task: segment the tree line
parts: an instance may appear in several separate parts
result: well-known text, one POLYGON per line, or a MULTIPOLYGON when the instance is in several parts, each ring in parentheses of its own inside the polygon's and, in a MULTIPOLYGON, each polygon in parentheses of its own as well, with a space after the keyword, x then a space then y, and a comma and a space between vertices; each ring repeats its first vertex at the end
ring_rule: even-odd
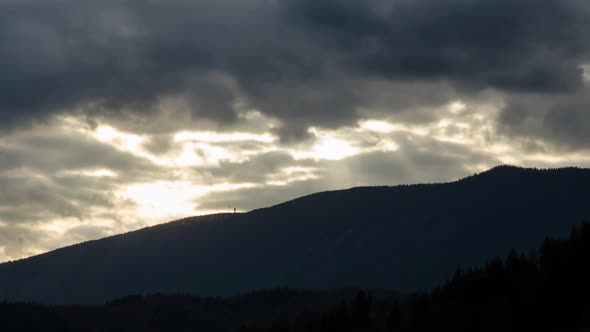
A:
POLYGON ((4 301, 0 303, 0 330, 13 331, 211 331, 260 332, 354 332, 475 331, 551 331, 574 330, 590 327, 590 223, 586 222, 572 230, 567 239, 546 239, 537 250, 525 253, 513 250, 504 258, 494 257, 479 267, 463 269, 459 267, 451 278, 429 292, 406 294, 385 291, 345 290, 334 292, 316 292, 286 289, 264 290, 229 298, 205 298, 189 295, 133 295, 100 305, 45 305, 4 301))

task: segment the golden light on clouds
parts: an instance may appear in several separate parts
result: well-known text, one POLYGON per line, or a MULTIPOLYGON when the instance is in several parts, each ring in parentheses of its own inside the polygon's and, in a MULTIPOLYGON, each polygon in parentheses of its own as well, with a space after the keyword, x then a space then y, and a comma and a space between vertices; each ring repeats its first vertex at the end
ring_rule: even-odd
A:
POLYGON ((194 141, 198 142, 219 143, 226 143, 250 141, 265 143, 271 143, 277 140, 277 138, 269 133, 260 134, 246 133, 242 132, 226 133, 202 132, 188 132, 180 132, 174 135, 174 141, 177 142, 194 141))
POLYGON ((60 173, 61 175, 72 176, 80 176, 91 177, 102 178, 100 177, 114 178, 118 176, 114 171, 107 169, 90 169, 86 170, 69 170, 61 172, 60 173))
POLYGON ((62 235, 72 228, 76 227, 78 223, 74 220, 62 219, 54 219, 52 220, 46 221, 36 227, 36 229, 41 230, 45 232, 51 233, 55 233, 57 235, 62 235))
POLYGON ((160 158, 146 151, 143 146, 147 139, 146 136, 123 132, 109 125, 101 125, 89 134, 93 136, 99 141, 112 146, 121 151, 130 153, 136 156, 147 159, 158 165, 165 165, 170 162, 165 159, 160 158))
MULTIPOLYGON (((9 218, 24 209, 31 210, 27 217, 33 231, 44 234, 43 241, 19 251, 0 248, 0 261, 36 254, 68 244, 129 231, 183 217, 228 211, 228 204, 242 211, 275 203, 313 191, 371 184, 395 184, 404 180, 388 183, 387 175, 371 174, 362 167, 373 167, 370 171, 395 173, 399 167, 410 167, 406 174, 419 174, 415 169, 423 166, 415 163, 424 161, 461 159, 461 167, 456 174, 466 175, 486 170, 498 164, 552 167, 590 162, 590 156, 584 153, 558 150, 545 142, 532 140, 522 141, 503 136, 496 127, 502 104, 494 100, 486 104, 457 100, 440 106, 436 111, 441 116, 429 121, 404 121, 401 114, 391 114, 387 117, 367 117, 355 123, 334 128, 310 127, 306 138, 299 141, 282 141, 275 129, 281 124, 257 112, 246 112, 239 115, 241 123, 214 131, 201 127, 161 133, 156 135, 135 133, 104 121, 93 121, 91 126, 86 119, 63 115, 50 124, 61 139, 78 140, 92 151, 106 155, 93 155, 91 159, 99 164, 78 163, 46 171, 34 169, 34 162, 71 157, 61 149, 62 141, 43 150, 47 157, 35 159, 33 154, 27 155, 31 167, 17 167, 0 170, 0 176, 18 179, 20 185, 30 183, 32 187, 15 196, 21 201, 29 202, 16 210, 11 205, 0 206, 0 228, 10 228, 9 218), (274 196, 275 192, 288 192, 297 187, 297 195, 274 196), (272 193, 265 197, 254 197, 249 191, 272 193), (49 210, 42 210, 43 204, 53 204, 49 210), (40 188, 46 191, 31 193, 40 188), (365 166, 365 159, 373 165, 365 166)), ((49 129, 41 127, 1 138, 0 145, 7 149, 17 149, 30 141, 43 140, 49 129)), ((419 176, 410 182, 422 181, 419 176)))
POLYGON ((320 178, 319 169, 315 167, 287 167, 280 170, 279 172, 271 174, 267 177, 268 179, 264 184, 271 186, 285 186, 291 183, 301 181, 305 181, 312 180, 320 178))
POLYGON ((467 106, 463 101, 459 100, 453 102, 448 106, 451 113, 454 114, 458 114, 466 110, 467 106))
MULTIPOLYGON (((62 117, 62 121, 72 128, 77 128, 101 142, 112 146, 117 149, 148 160, 156 165, 183 171, 195 167, 220 167, 220 162, 244 162, 264 153, 283 151, 291 155, 295 160, 338 161, 364 153, 379 151, 395 153, 400 147, 396 140, 396 136, 403 135, 410 139, 415 136, 427 137, 443 143, 463 145, 472 149, 491 156, 498 163, 506 163, 525 166, 534 161, 550 164, 560 164, 571 160, 588 159, 584 154, 562 153, 558 155, 550 153, 524 153, 519 145, 496 133, 496 119, 502 107, 502 101, 493 100, 489 103, 469 104, 462 100, 457 100, 441 107, 438 113, 447 114, 436 122, 412 124, 397 122, 392 119, 368 119, 358 122, 356 126, 333 129, 309 127, 310 139, 296 145, 282 144, 271 130, 281 124, 257 111, 242 112, 239 117, 257 127, 266 129, 260 132, 236 131, 182 131, 171 134, 172 148, 160 154, 154 154, 145 149, 145 145, 151 138, 147 135, 140 135, 124 132, 107 124, 101 124, 95 130, 84 129, 81 120, 71 117, 62 117), (240 143, 254 143, 242 147, 240 143), (371 134, 368 139, 366 133, 371 134)), ((114 177, 118 174, 111 170, 74 170, 67 173, 84 176, 105 177, 114 177)), ((293 179, 287 179, 291 173, 281 173, 286 179, 274 179, 267 181, 266 185, 293 183, 293 179)), ((311 178, 299 175, 300 180, 311 178)), ((484 165, 478 165, 473 168, 480 169, 484 165)), ((582 66, 587 74, 588 66, 582 66)), ((278 175, 270 174, 271 178, 278 175)))
POLYGON ((359 122, 359 126, 363 129, 365 129, 373 132, 384 133, 390 133, 396 130, 395 126, 385 121, 375 120, 367 120, 360 123, 359 122))
POLYGON ((334 161, 353 156, 359 153, 359 149, 353 146, 347 140, 321 135, 323 136, 317 138, 316 142, 312 145, 310 149, 294 151, 292 154, 295 159, 333 160, 334 161))
POLYGON ((187 181, 173 182, 165 182, 159 181, 153 183, 133 184, 123 189, 119 194, 123 199, 127 199, 132 201, 136 204, 138 217, 152 220, 168 217, 188 216, 196 213, 196 204, 194 200, 196 196, 202 194, 202 190, 195 188, 193 184, 187 181))
MULTIPOLYGON (((201 185, 188 181, 159 181, 151 183, 132 184, 121 190, 118 194, 124 199, 131 200, 136 204, 138 216, 147 220, 162 220, 162 218, 175 218, 203 214, 198 208, 197 199, 202 196, 216 192, 229 191, 255 187, 257 184, 245 183, 224 183, 208 185, 201 185)), ((222 212, 209 210, 205 212, 222 212)))

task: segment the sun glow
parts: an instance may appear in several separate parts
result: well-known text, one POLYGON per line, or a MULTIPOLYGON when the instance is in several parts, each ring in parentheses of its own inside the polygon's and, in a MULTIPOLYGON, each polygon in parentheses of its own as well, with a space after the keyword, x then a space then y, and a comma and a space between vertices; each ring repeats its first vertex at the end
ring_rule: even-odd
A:
POLYGON ((324 160, 341 160, 355 155, 361 153, 360 149, 352 145, 352 142, 343 137, 336 131, 326 131, 318 128, 312 127, 307 131, 315 137, 311 142, 311 145, 301 147, 292 151, 291 154, 297 160, 305 159, 324 160))
POLYGON ((320 137, 309 150, 304 150, 296 151, 292 153, 295 159, 336 160, 341 160, 355 155, 359 153, 359 149, 354 147, 348 142, 342 139, 330 137, 320 137))
POLYGON ((376 120, 368 120, 359 124, 361 128, 367 130, 375 132, 384 133, 390 133, 396 130, 396 127, 388 122, 376 120))
POLYGON ((240 132, 234 133, 225 133, 203 132, 180 132, 174 135, 174 141, 179 142, 192 141, 214 143, 224 143, 239 142, 250 141, 264 143, 273 143, 277 138, 268 133, 260 134, 244 133, 240 132))
POLYGON ((148 152, 143 148, 146 138, 139 135, 122 132, 110 126, 105 125, 101 125, 91 134, 99 141, 111 145, 121 151, 127 152, 139 157, 147 159, 158 165, 164 165, 169 164, 169 161, 158 157, 148 152))
POLYGON ((62 235, 68 231, 68 230, 77 225, 77 222, 71 220, 61 219, 56 219, 50 221, 44 222, 37 227, 37 229, 62 235))
POLYGON ((452 114, 456 115, 466 110, 467 106, 465 103, 460 100, 459 100, 452 103, 448 106, 450 111, 452 114))
MULTIPOLYGON (((203 210, 199 212, 197 198, 213 192, 222 192, 255 187, 257 185, 248 183, 236 184, 223 183, 208 186, 204 185, 195 185, 189 181, 178 181, 174 182, 158 181, 159 182, 136 184, 132 185, 122 190, 119 194, 123 199, 131 200, 137 206, 137 210, 140 216, 149 220, 155 220, 160 221, 165 218, 169 219, 174 218, 202 214, 203 210)), ((217 212, 215 211, 206 211, 209 212, 217 212)))
POLYGON ((91 169, 89 170, 75 170, 65 171, 60 174, 63 174, 69 176, 71 175, 76 176, 93 177, 100 178, 102 177, 113 178, 118 176, 118 174, 108 169, 91 169))
MULTIPOLYGON (((519 154, 518 148, 500 139, 489 141, 486 135, 494 133, 493 118, 494 113, 484 108, 470 105, 468 113, 466 104, 462 100, 440 106, 444 116, 435 121, 422 123, 405 123, 383 118, 369 118, 347 126, 336 128, 310 127, 308 139, 295 143, 284 143, 272 132, 263 126, 259 133, 247 128, 223 132, 195 131, 170 132, 166 138, 170 144, 159 152, 151 151, 149 143, 155 137, 126 132, 105 123, 95 128, 85 127, 81 124, 67 126, 118 150, 150 161, 162 169, 162 174, 144 182, 115 184, 114 195, 124 206, 125 224, 132 229, 182 217, 227 211, 212 210, 206 205, 199 205, 200 199, 205 199, 212 195, 243 189, 270 186, 287 186, 300 181, 321 180, 331 162, 366 154, 381 153, 396 153, 406 141, 431 140, 446 144, 461 145, 462 149, 479 150, 492 158, 489 165, 484 161, 474 161, 472 168, 481 171, 498 162, 520 165, 537 162, 561 164, 570 160, 588 160, 582 156, 557 156, 528 153, 526 158, 519 154), (225 178, 213 178, 211 170, 220 168, 227 164, 237 164, 251 160, 270 152, 281 152, 291 155, 294 159, 292 164, 269 170, 262 179, 253 179, 251 183, 224 183, 225 178)), ((123 181, 124 173, 118 174, 118 169, 97 169, 65 170, 58 175, 90 177, 112 182, 123 181)), ((68 231, 69 225, 49 222, 44 230, 53 234, 62 234, 68 231)), ((73 224, 80 224, 75 220, 71 220, 73 224)), ((70 122, 76 119, 68 118, 70 122)))
POLYGON ((190 182, 156 182, 154 183, 149 183, 132 185, 123 190, 121 194, 123 198, 132 200, 137 206, 138 212, 143 218, 158 219, 170 216, 194 215, 196 211, 196 205, 193 201, 193 198, 196 193, 190 182))

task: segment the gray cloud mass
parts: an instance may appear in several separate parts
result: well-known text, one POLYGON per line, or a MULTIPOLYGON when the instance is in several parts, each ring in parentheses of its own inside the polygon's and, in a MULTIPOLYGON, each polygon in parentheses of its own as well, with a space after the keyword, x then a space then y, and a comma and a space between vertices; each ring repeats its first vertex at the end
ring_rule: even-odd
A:
MULTIPOLYGON (((0 112, 5 126, 90 104, 101 104, 93 111, 117 113, 124 109, 143 112, 163 97, 178 96, 187 100, 195 117, 212 119, 223 123, 236 121, 236 107, 254 108, 288 122, 281 133, 286 138, 303 136, 307 125, 335 126, 355 121, 360 108, 375 108, 375 92, 365 87, 373 80, 383 80, 424 90, 429 82, 446 82, 465 95, 492 87, 506 93, 529 92, 568 94, 584 88, 580 66, 588 57, 589 5, 583 0, 448 0, 444 1, 424 0, 304 0, 106 1, 96 2, 64 0, 54 1, 0 2, 0 63, 5 64, 0 82, 0 112)), ((399 101, 390 105, 388 111, 396 112, 399 101)), ((412 106, 420 105, 421 100, 414 100, 412 106)))

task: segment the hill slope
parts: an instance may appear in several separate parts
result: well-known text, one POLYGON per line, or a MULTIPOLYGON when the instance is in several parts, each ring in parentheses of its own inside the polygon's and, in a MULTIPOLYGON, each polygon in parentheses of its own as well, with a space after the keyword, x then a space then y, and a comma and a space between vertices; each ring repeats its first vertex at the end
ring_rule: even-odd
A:
POLYGON ((101 240, 84 243, 20 261, 0 265, 0 298, 63 303, 99 302, 133 293, 170 292, 190 292, 202 295, 229 295, 254 289, 274 287, 315 288, 363 287, 409 290, 430 288, 453 273, 458 264, 475 266, 487 258, 514 248, 521 250, 531 249, 546 236, 563 236, 575 225, 590 215, 587 192, 590 187, 590 170, 572 168, 542 171, 503 166, 453 183, 387 187, 359 188, 311 195, 272 207, 243 214, 216 215, 187 219, 101 240))

